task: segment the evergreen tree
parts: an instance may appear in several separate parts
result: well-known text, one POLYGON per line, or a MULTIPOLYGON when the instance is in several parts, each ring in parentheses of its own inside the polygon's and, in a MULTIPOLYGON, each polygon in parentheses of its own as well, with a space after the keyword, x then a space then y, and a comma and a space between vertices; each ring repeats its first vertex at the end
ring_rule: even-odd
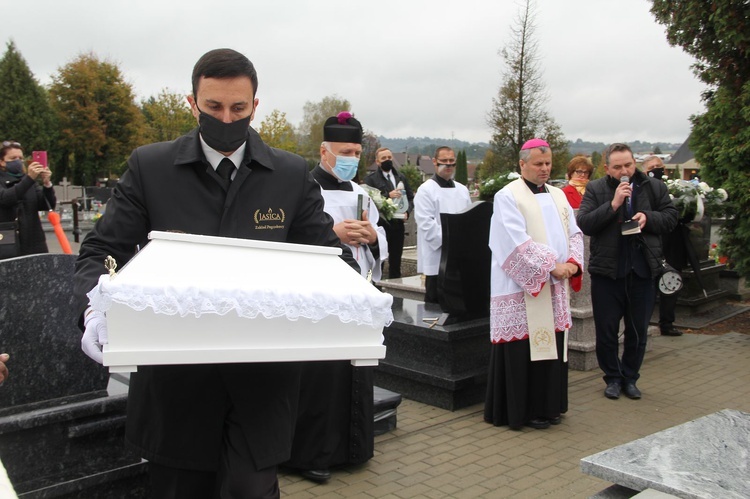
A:
POLYGON ((603 155, 597 151, 592 151, 590 159, 594 167, 594 171, 592 172, 591 179, 600 178, 604 173, 604 166, 603 155))
POLYGON ((519 151, 525 141, 536 137, 545 139, 551 146, 553 154, 553 176, 564 170, 568 161, 567 142, 559 126, 545 110, 546 97, 537 50, 537 43, 535 38, 534 9, 532 0, 526 0, 512 28, 512 41, 500 51, 506 66, 503 76, 503 81, 488 117, 488 123, 493 131, 491 143, 492 155, 485 155, 483 167, 483 175, 518 169, 519 151))
POLYGON ((729 194, 727 213, 731 214, 722 228, 721 248, 729 257, 731 263, 742 276, 750 277, 750 217, 742 215, 750 212, 750 21, 750 3, 743 0, 653 0, 651 11, 659 22, 667 27, 667 39, 670 44, 680 46, 697 60, 693 67, 697 76, 710 87, 702 96, 706 106, 706 113, 691 116, 693 127, 689 144, 701 166, 701 177, 714 187, 723 187, 729 194))
POLYGON ((457 159, 457 164, 455 174, 455 180, 464 185, 467 185, 468 181, 468 173, 466 151, 462 150, 458 152, 457 159))
POLYGON ((47 93, 34 77, 25 60, 17 50, 14 42, 10 41, 0 63, 0 140, 14 140, 22 144, 25 153, 30 154, 34 150, 47 150, 51 169, 56 179, 62 177, 55 167, 60 158, 59 152, 55 150, 56 124, 47 93))

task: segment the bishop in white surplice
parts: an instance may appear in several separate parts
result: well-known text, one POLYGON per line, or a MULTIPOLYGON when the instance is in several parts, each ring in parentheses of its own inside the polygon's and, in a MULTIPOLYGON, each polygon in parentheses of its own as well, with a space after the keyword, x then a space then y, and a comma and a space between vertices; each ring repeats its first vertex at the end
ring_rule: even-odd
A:
POLYGON ((508 425, 515 430, 525 425, 541 429, 560 422, 560 417, 567 409, 567 330, 571 325, 568 289, 580 290, 583 263, 583 236, 576 223, 574 212, 561 190, 546 184, 551 170, 551 151, 547 143, 538 138, 526 143, 521 152, 520 166, 522 178, 513 181, 495 195, 489 245, 492 251, 491 273, 490 333, 492 346, 487 397, 485 408, 485 420, 495 425, 508 425))

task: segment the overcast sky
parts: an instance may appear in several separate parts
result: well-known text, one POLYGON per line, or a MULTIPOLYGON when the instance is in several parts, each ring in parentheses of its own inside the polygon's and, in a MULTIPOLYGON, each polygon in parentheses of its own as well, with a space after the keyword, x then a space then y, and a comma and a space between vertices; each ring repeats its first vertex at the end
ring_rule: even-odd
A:
MULTIPOLYGON (((510 27, 518 13, 520 2, 505 0, 382 0, 375 2, 335 0, 181 0, 28 0, 12 2, 12 17, 7 17, 0 32, 4 44, 12 39, 39 81, 46 85, 58 69, 82 53, 90 52, 118 65, 140 100, 164 89, 188 94, 192 67, 201 55, 212 48, 229 47, 246 54, 258 68, 260 105, 254 123, 257 128, 265 115, 279 108, 295 126, 301 121, 303 104, 334 94, 351 102, 353 112, 367 130, 390 138, 420 136, 487 142, 491 135, 485 119, 502 80, 502 59, 497 52, 510 40, 510 27)), ((694 59, 667 44, 663 28, 654 21, 648 0, 536 0, 536 34, 548 99, 547 108, 569 140, 681 142, 688 138, 690 115, 704 111, 700 97, 704 87, 689 69, 694 59)))

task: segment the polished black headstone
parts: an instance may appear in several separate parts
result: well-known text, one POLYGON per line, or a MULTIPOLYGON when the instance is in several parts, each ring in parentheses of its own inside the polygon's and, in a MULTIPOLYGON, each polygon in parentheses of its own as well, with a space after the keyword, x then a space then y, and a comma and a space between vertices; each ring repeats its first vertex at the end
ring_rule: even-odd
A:
POLYGON ((16 493, 22 498, 147 497, 146 466, 136 454, 124 448, 127 394, 109 396, 107 389, 109 378, 108 370, 87 357, 81 350, 78 317, 73 294, 74 255, 42 254, 0 261, 0 351, 10 354, 9 377, 0 388, 0 457, 16 493))
POLYGON ((488 318, 460 321, 453 324, 439 325, 437 321, 442 311, 439 305, 395 297, 393 303, 394 321, 382 331, 387 351, 386 358, 381 360, 375 370, 375 385, 397 392, 407 398, 445 409, 454 410, 476 404, 484 400, 487 383, 487 372, 491 347, 488 318))
POLYGON ((76 255, 41 254, 0 261, 0 351, 10 355, 9 367, 10 375, 0 389, 0 416, 23 410, 20 406, 70 396, 106 390, 108 379, 107 369, 95 363, 83 353, 80 346, 81 332, 78 326, 79 315, 75 309, 73 290, 73 277, 76 255))
POLYGON ((481 201, 475 203, 465 211, 455 214, 441 214, 442 238, 442 248, 438 279, 438 288, 440 305, 444 312, 451 315, 454 320, 468 320, 489 316, 491 252, 488 244, 490 221, 493 210, 492 203, 481 201))

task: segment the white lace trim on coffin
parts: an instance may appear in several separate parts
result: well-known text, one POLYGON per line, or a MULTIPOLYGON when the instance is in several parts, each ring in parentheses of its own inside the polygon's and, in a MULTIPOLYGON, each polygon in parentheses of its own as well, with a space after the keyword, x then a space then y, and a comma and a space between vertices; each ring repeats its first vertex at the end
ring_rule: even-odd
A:
POLYGON ((273 290, 222 290, 192 287, 183 289, 171 288, 161 288, 151 289, 133 286, 126 288, 116 285, 116 281, 110 282, 109 275, 102 275, 98 284, 87 295, 94 310, 106 312, 115 303, 124 305, 139 312, 149 307, 159 314, 200 317, 203 313, 223 315, 233 312, 240 317, 252 319, 261 316, 270 319, 284 317, 289 320, 307 319, 317 322, 329 316, 335 316, 345 323, 354 322, 358 325, 367 325, 378 329, 390 325, 393 320, 390 295, 384 294, 375 298, 342 293, 335 297, 313 293, 304 294, 287 291, 283 293, 273 290))
MULTIPOLYGON (((490 321, 491 327, 490 331, 492 344, 527 339, 529 333, 524 292, 518 292, 512 294, 492 297, 490 305, 490 321)), ((555 331, 562 331, 570 327, 572 321, 569 309, 567 292, 564 283, 552 284, 551 291, 555 331)))

